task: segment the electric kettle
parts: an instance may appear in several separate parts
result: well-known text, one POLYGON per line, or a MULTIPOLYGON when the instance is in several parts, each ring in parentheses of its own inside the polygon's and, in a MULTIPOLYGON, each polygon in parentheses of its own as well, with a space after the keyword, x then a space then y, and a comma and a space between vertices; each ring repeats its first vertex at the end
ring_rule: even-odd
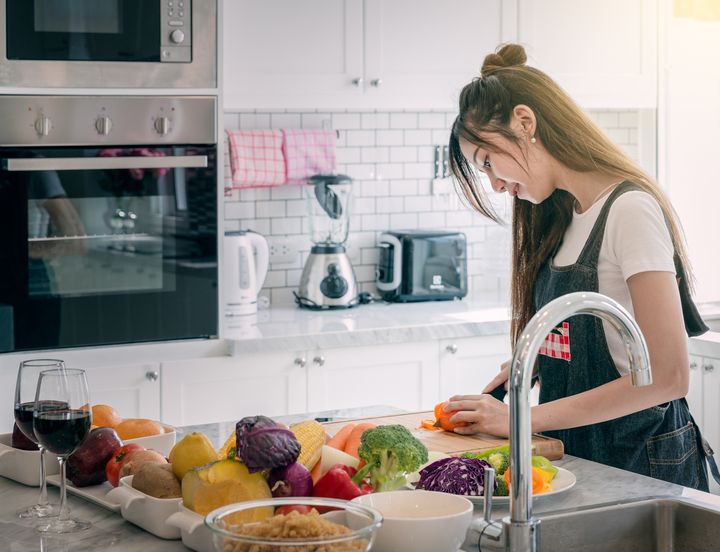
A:
POLYGON ((241 316, 256 313, 258 294, 265 279, 269 263, 269 253, 267 241, 263 236, 250 230, 225 231, 223 253, 224 251, 223 270, 225 289, 225 317, 241 316))

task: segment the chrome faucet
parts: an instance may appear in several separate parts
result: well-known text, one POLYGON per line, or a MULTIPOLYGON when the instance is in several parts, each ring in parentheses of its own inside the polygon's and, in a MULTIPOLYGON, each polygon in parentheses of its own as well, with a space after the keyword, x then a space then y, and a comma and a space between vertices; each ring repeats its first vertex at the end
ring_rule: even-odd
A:
POLYGON ((539 550, 539 537, 540 521, 532 516, 531 410, 529 396, 531 375, 538 353, 548 333, 560 323, 573 315, 586 314, 596 316, 609 323, 620 333, 630 362, 629 367, 632 385, 637 387, 651 385, 652 379, 648 352, 645 340, 637 324, 628 312, 616 301, 599 293, 589 292, 575 292, 560 297, 550 302, 537 312, 523 330, 515 346, 509 377, 510 459, 511 481, 509 489, 510 501, 510 516, 503 518, 502 525, 490 519, 491 500, 486 499, 485 518, 472 526, 480 533, 479 550, 498 549, 515 552, 535 552, 539 550))

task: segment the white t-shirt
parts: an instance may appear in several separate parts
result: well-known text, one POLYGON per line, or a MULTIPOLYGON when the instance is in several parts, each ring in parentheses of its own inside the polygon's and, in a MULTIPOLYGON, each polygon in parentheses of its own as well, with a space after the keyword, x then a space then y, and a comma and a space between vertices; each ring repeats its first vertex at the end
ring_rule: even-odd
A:
MULTIPOLYGON (((651 195, 643 191, 629 191, 617 197, 609 212, 598 260, 598 274, 599 292, 616 300, 634 315, 630 294, 626 281, 635 274, 648 271, 661 271, 675 273, 673 257, 674 250, 670 234, 658 203, 651 195)), ((609 192, 583 213, 574 212, 572 220, 565 234, 563 243, 553 260, 553 265, 559 267, 575 264, 609 195, 609 192)), ((628 358, 618 332, 607 323, 603 322, 606 337, 610 353, 620 374, 628 374, 628 358)))

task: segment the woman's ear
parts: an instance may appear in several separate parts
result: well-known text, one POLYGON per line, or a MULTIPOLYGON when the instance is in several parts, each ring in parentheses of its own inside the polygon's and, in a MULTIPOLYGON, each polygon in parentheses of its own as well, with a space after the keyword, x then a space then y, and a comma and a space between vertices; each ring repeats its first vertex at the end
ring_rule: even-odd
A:
POLYGON ((535 135, 536 129, 536 117, 534 111, 526 105, 522 104, 518 104, 513 108, 511 124, 511 127, 519 136, 524 137, 529 140, 535 135))

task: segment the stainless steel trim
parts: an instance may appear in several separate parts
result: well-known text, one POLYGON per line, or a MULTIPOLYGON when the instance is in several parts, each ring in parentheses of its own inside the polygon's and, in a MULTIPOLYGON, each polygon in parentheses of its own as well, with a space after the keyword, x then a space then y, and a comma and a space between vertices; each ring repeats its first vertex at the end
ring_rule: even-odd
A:
POLYGON ((22 158, 2 159, 3 169, 10 171, 52 171, 75 170, 103 170, 141 168, 153 169, 158 168, 176 168, 207 167, 208 161, 207 156, 176 156, 154 157, 129 156, 125 157, 90 157, 68 158, 22 158))
POLYGON ((110 96, 0 95, 0 146, 18 147, 71 146, 96 146, 102 148, 133 145, 212 144, 217 143, 217 96, 110 96), (166 134, 158 134, 156 124, 166 130, 166 134), (36 124, 47 132, 38 134, 36 124), (98 126, 107 132, 98 132, 98 126), (165 118, 167 122, 157 123, 165 118))
MULTIPOLYGON (((217 87, 217 19, 218 9, 217 0, 192 0, 192 30, 192 61, 174 63, 152 62, 120 62, 8 60, 5 40, 0 38, 0 87, 81 88, 188 88, 205 89, 217 87)), ((6 29, 6 0, 0 0, 0 29, 6 29)))

